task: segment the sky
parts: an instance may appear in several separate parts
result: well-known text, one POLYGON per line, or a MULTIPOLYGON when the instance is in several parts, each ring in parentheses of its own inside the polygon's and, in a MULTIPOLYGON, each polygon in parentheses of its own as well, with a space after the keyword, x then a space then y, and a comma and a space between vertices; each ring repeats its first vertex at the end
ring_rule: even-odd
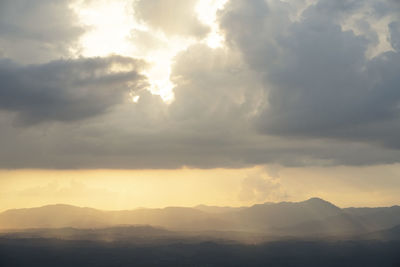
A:
POLYGON ((1 0, 0 9, 0 210, 63 203, 107 209, 127 209, 141 207, 192 206, 199 204, 237 206, 274 201, 297 201, 312 197, 321 197, 340 206, 379 206, 400 204, 400 39, 400 2, 395 0, 97 0, 1 0))

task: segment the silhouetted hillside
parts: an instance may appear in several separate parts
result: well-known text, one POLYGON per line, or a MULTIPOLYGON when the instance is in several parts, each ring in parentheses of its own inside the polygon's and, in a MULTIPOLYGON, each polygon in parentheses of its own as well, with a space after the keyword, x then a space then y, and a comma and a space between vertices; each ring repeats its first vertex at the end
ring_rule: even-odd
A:
POLYGON ((248 208, 242 209, 236 212, 229 214, 231 220, 236 222, 244 230, 249 230, 267 232, 275 231, 278 227, 280 229, 302 223, 308 221, 312 221, 319 220, 337 215, 342 213, 342 210, 334 205, 328 202, 318 198, 314 198, 301 202, 288 202, 259 204, 248 208))
POLYGON ((172 207, 161 209, 143 209, 116 211, 104 211, 88 208, 82 208, 66 205, 51 205, 38 208, 9 210, 0 214, 0 229, 54 228, 104 228, 122 225, 146 225, 163 228, 174 231, 207 232, 220 232, 251 233, 266 236, 304 237, 327 236, 355 236, 387 229, 400 224, 400 207, 380 208, 354 208, 342 209, 324 200, 317 198, 313 198, 306 201, 298 202, 265 203, 252 206, 239 208, 199 206, 193 208, 177 207, 172 207))
POLYGON ((178 207, 169 207, 162 209, 141 209, 129 211, 114 211, 108 212, 108 222, 114 224, 143 224, 163 227, 175 230, 203 230, 224 229, 229 223, 229 221, 224 220, 224 218, 192 208, 178 207))
POLYGON ((310 220, 302 222, 302 223, 279 229, 275 229, 283 235, 302 237, 335 236, 340 237, 353 236, 359 234, 369 232, 370 230, 364 223, 357 218, 344 213, 340 213, 340 214, 319 220, 310 220))
POLYGON ((400 217, 399 207, 383 208, 356 208, 342 209, 322 199, 313 198, 306 201, 294 203, 290 202, 268 203, 239 208, 198 206, 194 208, 173 207, 162 209, 142 209, 122 211, 104 211, 88 208, 82 208, 66 205, 52 205, 38 208, 10 210, 0 214, 0 224, 4 231, 0 236, 0 266, 39 266, 43 267, 52 266, 89 266, 93 267, 112 266, 246 266, 305 266, 309 267, 320 266, 354 266, 373 267, 400 266, 400 224, 394 226, 400 217), (385 225, 394 225, 384 229, 385 225), (12 227, 16 230, 4 230, 12 227))
POLYGON ((361 221, 365 223, 370 229, 384 229, 388 228, 393 227, 400 224, 400 206, 393 206, 391 207, 369 208, 350 208, 344 209, 344 212, 357 218, 361 221))
POLYGON ((119 226, 117 227, 88 229, 66 228, 46 228, 28 229, 11 232, 7 232, 2 234, 0 232, 0 237, 12 239, 19 239, 42 238, 52 239, 73 240, 109 241, 126 241, 132 243, 136 242, 141 244, 151 242, 155 240, 171 239, 180 237, 178 233, 172 232, 161 228, 157 228, 149 226, 119 226))
POLYGON ((192 208, 171 207, 163 209, 144 209, 117 211, 104 211, 88 208, 83 208, 66 205, 50 205, 38 208, 9 210, 0 214, 0 228, 5 229, 45 228, 60 228, 64 227, 87 228, 92 228, 107 227, 115 225, 148 225, 159 226, 174 229, 200 230, 217 229, 222 229, 229 223, 211 214, 192 208))
POLYGON ((194 207, 195 209, 203 211, 209 213, 217 213, 215 214, 223 213, 227 213, 236 211, 246 208, 244 207, 227 207, 211 206, 203 205, 199 205, 194 207))
POLYGON ((385 240, 383 241, 392 240, 400 240, 400 225, 397 225, 397 226, 387 229, 371 233, 364 235, 361 236, 362 239, 373 240, 385 240))
POLYGON ((109 217, 106 212, 90 208, 82 208, 69 205, 58 204, 56 205, 50 205, 42 207, 25 209, 15 209, 6 211, 0 214, 0 228, 18 229, 23 228, 50 228, 73 227, 81 228, 100 227, 104 227, 110 225, 109 217))
POLYGON ((122 243, 112 243, 80 241, 66 241, 50 239, 0 239, 0 266, 9 267, 29 266, 52 267, 74 267, 139 266, 171 267, 182 266, 214 266, 223 267, 227 266, 246 267, 278 266, 283 267, 344 267, 348 266, 357 267, 389 267, 400 266, 400 242, 360 241, 342 241, 338 242, 316 241, 295 241, 275 242, 259 245, 246 245, 209 242, 154 244, 146 246, 122 243))

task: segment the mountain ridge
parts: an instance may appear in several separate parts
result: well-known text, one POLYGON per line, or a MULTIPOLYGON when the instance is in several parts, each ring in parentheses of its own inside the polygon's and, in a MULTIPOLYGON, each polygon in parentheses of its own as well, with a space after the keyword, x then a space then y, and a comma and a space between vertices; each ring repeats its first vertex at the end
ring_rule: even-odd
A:
POLYGON ((0 229, 56 228, 70 227, 81 228, 97 228, 112 227, 118 225, 146 225, 163 228, 173 231, 234 231, 260 233, 271 235, 309 236, 324 235, 342 235, 357 234, 383 230, 400 224, 400 206, 374 208, 340 208, 329 202, 320 198, 311 198, 300 202, 285 202, 257 204, 246 207, 224 207, 200 205, 193 207, 169 207, 157 209, 145 208, 126 210, 103 210, 86 207, 81 207, 65 204, 52 204, 34 208, 12 209, 0 213, 0 229))

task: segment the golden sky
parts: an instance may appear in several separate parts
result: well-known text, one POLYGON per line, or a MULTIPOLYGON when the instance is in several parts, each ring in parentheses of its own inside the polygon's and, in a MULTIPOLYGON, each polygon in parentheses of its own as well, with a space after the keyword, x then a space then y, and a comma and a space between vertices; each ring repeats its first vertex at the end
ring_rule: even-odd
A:
POLYGON ((60 203, 109 209, 130 209, 140 207, 190 206, 201 204, 227 206, 251 205, 268 201, 298 201, 313 197, 321 197, 340 206, 376 206, 400 204, 400 126, 400 96, 399 92, 400 40, 399 6, 392 1, 383 1, 379 8, 370 1, 359 1, 352 9, 318 0, 246 1, 232 0, 79 0, 41 1, 34 5, 17 5, 16 1, 4 0, 0 13, 0 210, 60 203))
POLYGON ((400 165, 395 165, 368 167, 298 168, 283 168, 278 166, 237 169, 210 169, 206 170, 196 169, 161 170, 0 170, 0 210, 15 208, 35 207, 50 204, 63 203, 111 210, 144 207, 156 208, 170 206, 194 206, 200 204, 223 206, 243 206, 266 202, 293 201, 300 201, 313 197, 321 197, 341 207, 358 206, 386 206, 399 204, 400 182, 397 178, 400 174, 400 165))

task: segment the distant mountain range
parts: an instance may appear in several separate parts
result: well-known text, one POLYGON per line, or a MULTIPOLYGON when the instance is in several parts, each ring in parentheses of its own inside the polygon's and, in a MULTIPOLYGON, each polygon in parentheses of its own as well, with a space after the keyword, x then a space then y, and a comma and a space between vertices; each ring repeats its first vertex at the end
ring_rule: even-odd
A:
MULTIPOLYGON (((39 228, 69 228, 84 229, 107 228, 124 225, 145 225, 157 228, 144 228, 146 233, 168 234, 168 231, 180 232, 184 231, 189 232, 244 232, 269 236, 292 237, 311 237, 330 236, 334 237, 347 236, 369 236, 373 237, 382 236, 388 237, 393 233, 399 233, 400 217, 400 206, 376 208, 348 208, 342 209, 322 199, 312 198, 302 202, 288 202, 259 204, 249 207, 234 208, 230 207, 214 207, 201 205, 192 208, 178 207, 170 207, 162 209, 143 209, 116 211, 106 211, 89 208, 83 208, 67 205, 52 205, 36 208, 8 210, 0 214, 0 229, 11 229, 15 230, 39 228), (163 230, 158 227, 169 230, 163 230)), ((129 233, 137 233, 130 228, 129 233)), ((94 234, 87 230, 86 235, 94 234)), ((67 233, 71 235, 71 230, 67 233)))

